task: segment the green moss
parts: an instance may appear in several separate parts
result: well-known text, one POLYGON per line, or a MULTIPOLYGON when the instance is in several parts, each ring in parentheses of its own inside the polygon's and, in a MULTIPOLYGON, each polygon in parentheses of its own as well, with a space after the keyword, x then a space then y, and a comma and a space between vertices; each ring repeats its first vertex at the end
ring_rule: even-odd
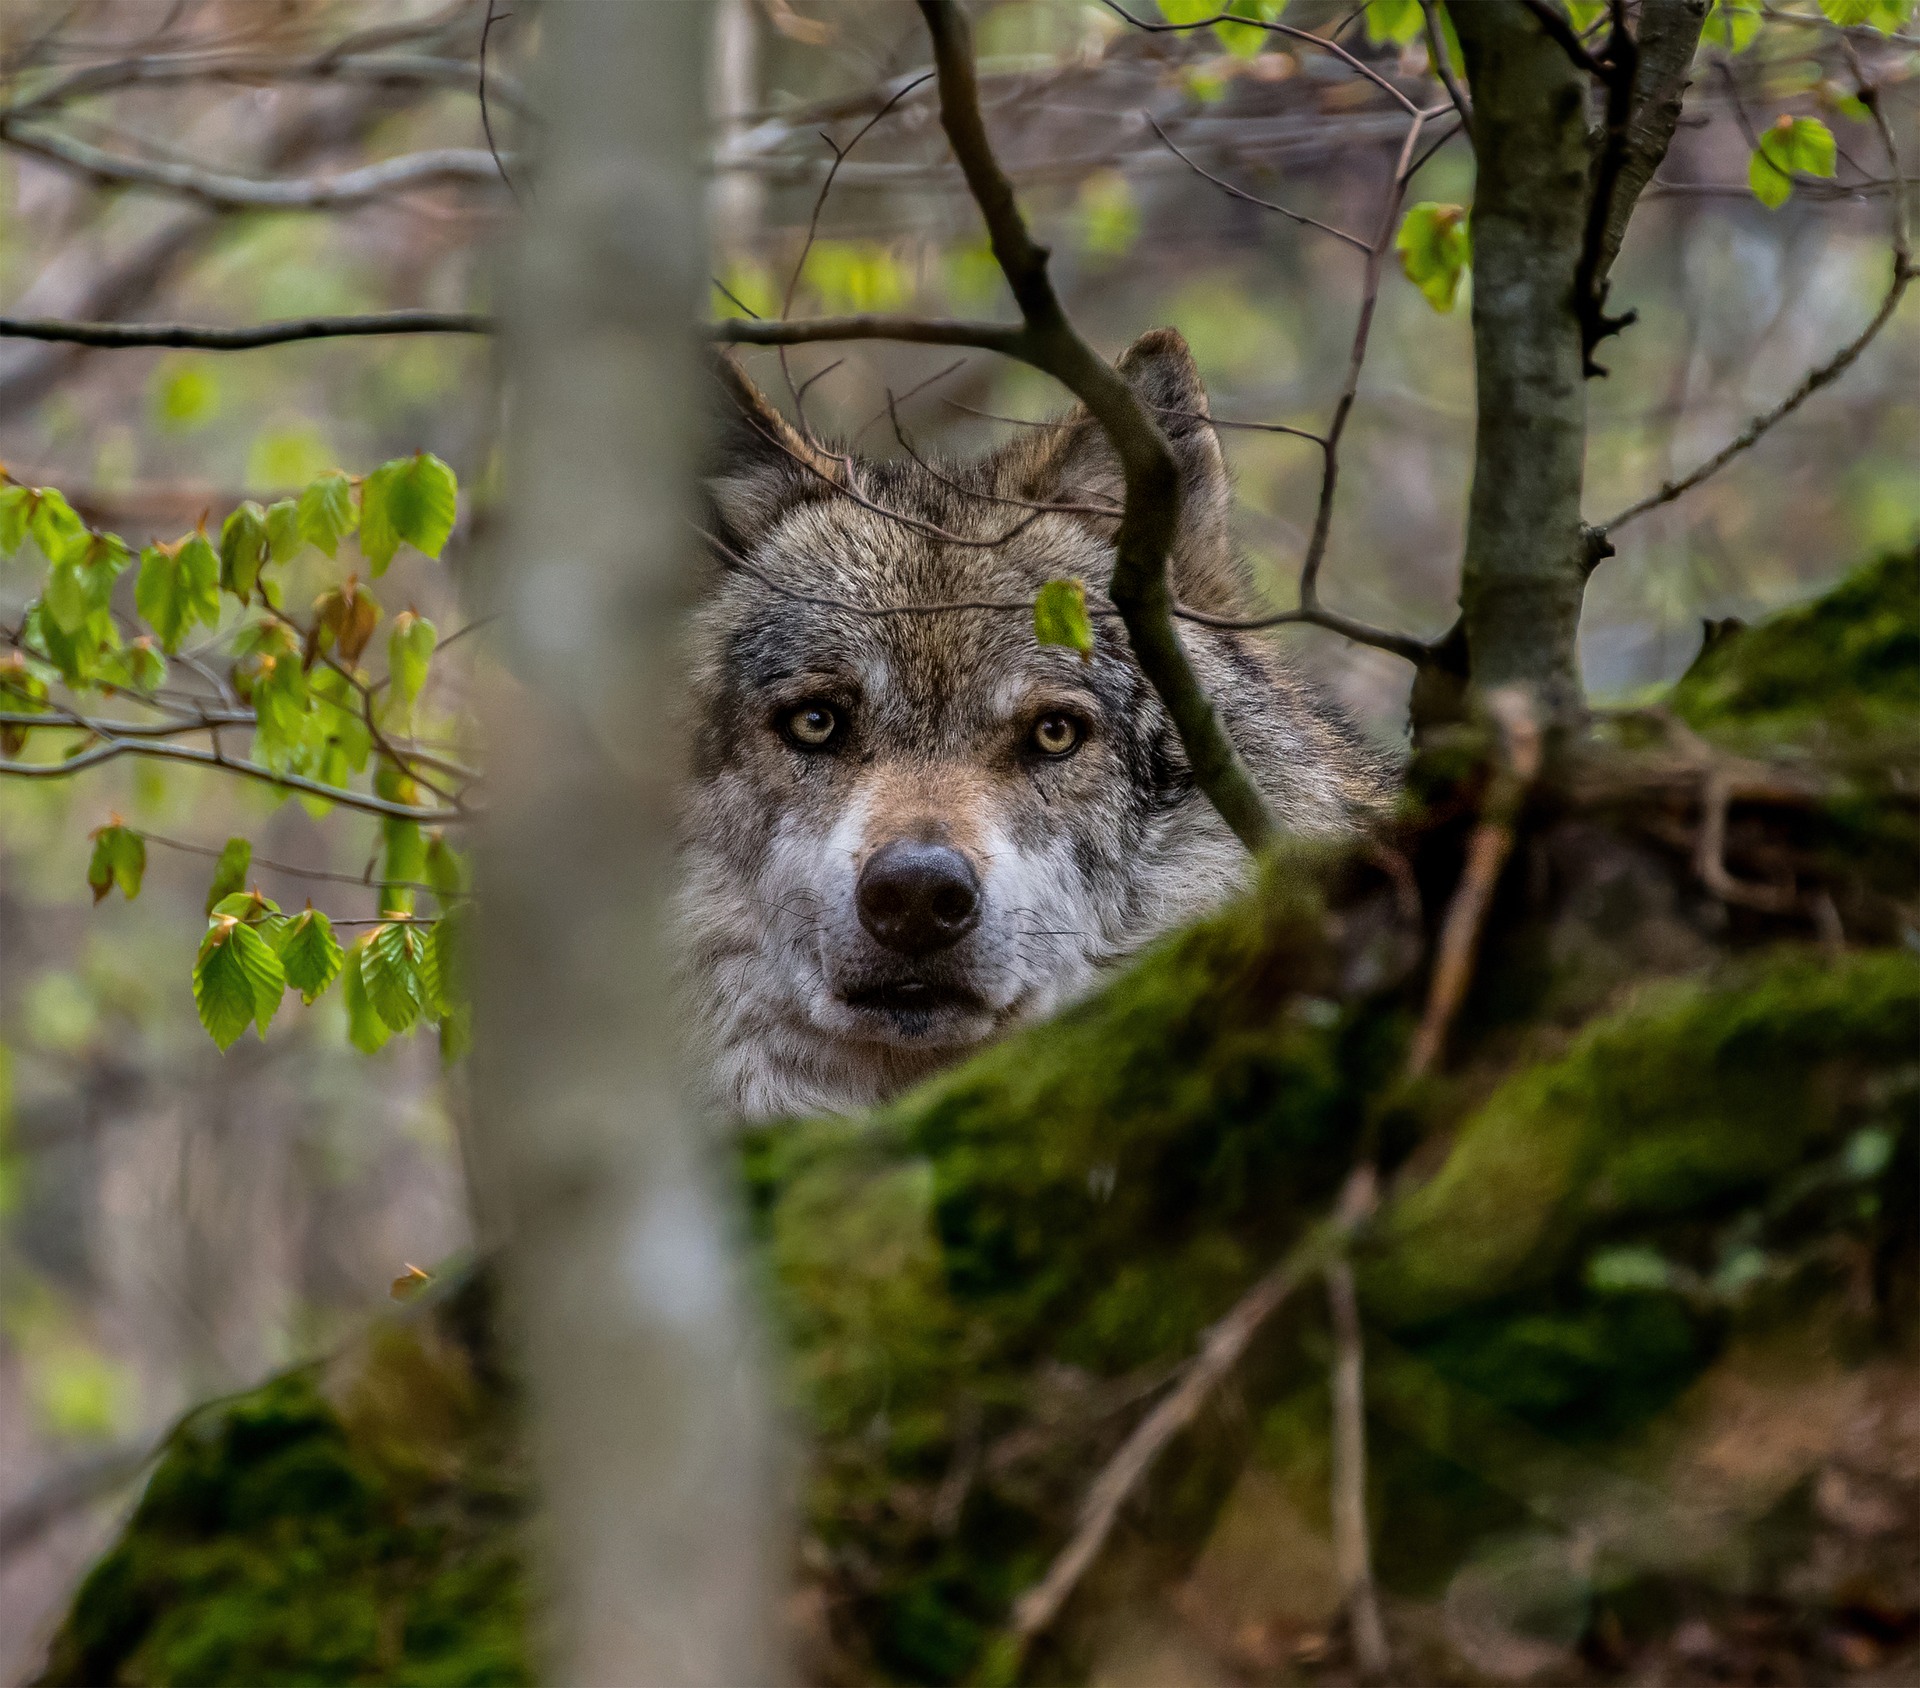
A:
POLYGON ((1834 739, 1910 741, 1920 710, 1920 549, 1909 549, 1860 568, 1818 600, 1776 616, 1708 649, 1674 691, 1673 706, 1693 726, 1772 744, 1834 739))
POLYGON ((314 1367, 287 1374, 245 1397, 204 1409, 182 1425, 162 1457, 124 1534, 83 1583, 40 1680, 48 1684, 292 1684, 501 1685, 527 1683, 516 1502, 501 1506, 498 1470, 513 1459, 505 1401, 476 1389, 470 1359, 429 1318, 387 1334, 352 1378, 325 1381, 314 1367))

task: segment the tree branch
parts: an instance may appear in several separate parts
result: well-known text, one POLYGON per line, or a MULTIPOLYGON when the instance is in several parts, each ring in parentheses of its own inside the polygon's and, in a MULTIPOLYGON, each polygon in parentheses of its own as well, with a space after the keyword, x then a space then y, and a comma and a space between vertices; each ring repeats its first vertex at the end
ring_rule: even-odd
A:
POLYGON ((500 175, 492 154, 483 148, 441 148, 403 155, 339 174, 277 181, 223 173, 189 165, 131 158, 60 133, 22 129, 12 119, 0 119, 0 141, 101 182, 152 189, 191 199, 220 210, 253 209, 331 210, 353 206, 401 190, 454 181, 499 186, 500 175))
MULTIPOLYGON (((47 764, 0 759, 0 777, 58 779, 127 756, 151 758, 214 768, 263 782, 283 790, 318 796, 343 808, 427 824, 451 824, 476 819, 475 811, 464 808, 430 808, 401 803, 288 773, 279 773, 261 764, 229 757, 217 750, 204 750, 162 741, 116 738, 59 762, 47 764)), ((72 730, 90 730, 83 725, 72 730)), ((40 719, 41 726, 53 724, 40 719)))
POLYGON ((766 346, 796 345, 845 340, 888 340, 910 343, 969 346, 1030 362, 1025 325, 895 315, 859 314, 788 321, 765 319, 725 319, 706 324, 706 337, 718 343, 766 346))
POLYGON ((0 316, 0 339, 20 339, 99 348, 171 348, 216 351, 246 350, 317 339, 416 334, 492 334, 494 319, 484 314, 402 309, 379 313, 287 319, 234 328, 168 323, 117 323, 0 316))
POLYGON ((1335 1568, 1347 1612, 1351 1644, 1362 1682, 1385 1682, 1392 1661, 1379 1609, 1372 1567, 1366 1500, 1367 1478, 1363 1340, 1353 1268, 1344 1257, 1329 1260, 1325 1275, 1334 1352, 1330 1378, 1332 1404, 1331 1517, 1335 1568))
POLYGON ((1287 207, 1251 194, 1203 168, 1174 142, 1151 112, 1144 112, 1147 122, 1168 150, 1197 174, 1234 198, 1281 215, 1303 226, 1314 228, 1365 253, 1371 250, 1368 243, 1345 231, 1287 207))

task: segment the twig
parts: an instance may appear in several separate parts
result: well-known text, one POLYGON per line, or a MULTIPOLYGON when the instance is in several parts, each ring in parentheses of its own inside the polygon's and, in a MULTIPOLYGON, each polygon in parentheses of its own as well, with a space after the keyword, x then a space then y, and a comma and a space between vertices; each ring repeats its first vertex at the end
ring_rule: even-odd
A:
POLYGON ((174 323, 130 324, 38 318, 0 317, 0 339, 22 339, 99 348, 167 348, 224 351, 246 350, 316 339, 415 334, 491 334, 495 321, 484 314, 403 309, 371 314, 286 319, 236 328, 222 328, 174 323))
POLYGON ((521 195, 511 178, 496 141, 491 118, 487 59, 491 32, 502 15, 496 14, 494 0, 487 0, 487 8, 478 46, 476 87, 479 110, 484 137, 501 179, 517 203, 521 195))
POLYGON ((1525 7, 1537 20, 1546 34, 1563 50, 1576 66, 1604 82, 1607 77, 1607 67, 1588 50, 1565 16, 1559 13, 1550 0, 1522 0, 1525 7))
POLYGON ((1196 173, 1234 198, 1281 215, 1301 225, 1319 230, 1367 254, 1371 249, 1369 244, 1358 237, 1306 214, 1260 197, 1238 187, 1202 167, 1176 144, 1151 112, 1143 112, 1146 121, 1167 149, 1196 173))
POLYGON ((1192 1422, 1220 1382, 1231 1372, 1261 1328, 1340 1246, 1360 1220, 1344 1206, 1311 1230, 1206 1333, 1191 1365, 1164 1399, 1140 1422, 1087 1490, 1073 1535, 1039 1582, 1020 1596, 1013 1609, 1011 1636, 1018 1655, 1049 1627, 1101 1552, 1124 1504, 1171 1440, 1192 1422))
POLYGON ((1028 361, 1026 325, 898 315, 856 314, 787 321, 760 319, 725 319, 707 324, 706 337, 718 343, 769 346, 794 345, 843 340, 890 340, 908 343, 969 346, 1028 361))
MULTIPOLYGON (((249 862, 250 869, 264 869, 303 879, 348 885, 369 890, 403 888, 444 898, 449 896, 470 897, 472 892, 448 892, 432 884, 399 880, 381 880, 373 877, 300 866, 252 855, 249 862)), ((146 842, 179 852, 216 860, 222 856, 224 849, 176 839, 141 829, 130 829, 146 842)))
POLYGON ((1410 1047, 1406 1068, 1408 1076, 1417 1079, 1430 1071, 1443 1050, 1449 1032, 1470 984, 1480 940, 1499 878, 1512 849, 1516 814, 1539 771, 1542 748, 1539 724, 1523 689, 1491 692, 1486 701, 1500 738, 1500 757, 1483 803, 1481 817, 1469 838, 1463 870, 1442 924, 1424 1012, 1410 1047))
MULTIPOLYGON (((1211 16, 1184 23, 1153 23, 1132 14, 1113 0, 1101 0, 1105 5, 1133 27, 1145 33, 1190 33, 1225 22, 1258 30, 1314 46, 1338 59, 1357 74, 1387 94, 1410 115, 1418 110, 1412 100, 1385 77, 1334 40, 1300 28, 1223 10, 1211 16)), ((1356 7, 1355 15, 1365 7, 1356 7)))
POLYGON ((1325 1271, 1333 1349, 1331 1372, 1332 1421, 1331 1498, 1332 1545, 1336 1576, 1345 1602, 1354 1656, 1362 1681, 1383 1682, 1392 1664, 1372 1571, 1366 1497, 1367 1477, 1363 1341, 1353 1268, 1343 1256, 1329 1261, 1325 1271))
POLYGON ((1430 62, 1454 106, 1471 143, 1471 102, 1465 89, 1459 82, 1446 47, 1443 33, 1440 28, 1436 0, 1420 0, 1422 8, 1430 62))

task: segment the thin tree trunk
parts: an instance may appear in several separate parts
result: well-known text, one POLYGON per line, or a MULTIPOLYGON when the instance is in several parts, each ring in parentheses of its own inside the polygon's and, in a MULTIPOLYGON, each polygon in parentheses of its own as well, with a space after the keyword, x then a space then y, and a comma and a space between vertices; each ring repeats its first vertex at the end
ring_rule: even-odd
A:
POLYGON ((1534 690, 1548 719, 1575 716, 1583 706, 1575 642, 1588 565, 1580 509, 1586 424, 1582 345, 1573 292, 1590 194, 1587 77, 1547 35, 1522 0, 1476 0, 1453 9, 1472 91, 1478 172, 1473 213, 1473 319, 1478 416, 1461 599, 1474 687, 1521 685, 1534 690))
POLYGON ((487 707, 494 771, 480 873, 484 896, 477 952, 475 1142, 483 1232, 504 1237, 509 1319, 527 1391, 543 1512, 537 1564, 546 1681, 606 1688, 760 1684, 777 1678, 775 1569, 785 1560, 757 1361, 701 1134, 678 1086, 665 930, 682 672, 681 623, 693 570, 688 514, 704 407, 691 324, 705 284, 698 171, 708 10, 704 4, 566 4, 542 16, 543 146, 509 296, 508 379, 513 428, 506 536, 491 559, 481 608, 500 611, 498 653, 509 672, 487 707))

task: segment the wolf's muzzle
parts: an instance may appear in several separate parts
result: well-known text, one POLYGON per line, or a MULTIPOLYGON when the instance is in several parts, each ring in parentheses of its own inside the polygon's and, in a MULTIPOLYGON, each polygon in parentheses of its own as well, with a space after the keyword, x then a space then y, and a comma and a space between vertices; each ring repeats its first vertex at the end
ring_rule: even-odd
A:
POLYGON ((856 888, 856 906, 861 925, 879 944, 900 954, 918 958, 951 948, 977 927, 980 916, 980 885, 971 865, 962 853, 949 846, 897 840, 879 848, 863 867, 856 888))

